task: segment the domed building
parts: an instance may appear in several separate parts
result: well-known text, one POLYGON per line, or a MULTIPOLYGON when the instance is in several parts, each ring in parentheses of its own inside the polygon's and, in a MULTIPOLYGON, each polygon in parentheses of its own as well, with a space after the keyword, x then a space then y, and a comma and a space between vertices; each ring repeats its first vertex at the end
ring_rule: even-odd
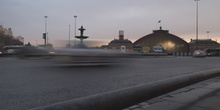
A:
POLYGON ((139 39, 133 43, 135 47, 136 46, 146 47, 150 48, 150 51, 153 52, 153 46, 162 46, 164 50, 168 51, 179 52, 188 52, 189 50, 189 44, 185 41, 179 37, 175 35, 171 34, 170 34, 168 30, 162 30, 162 28, 161 26, 159 30, 153 30, 153 33, 150 34, 143 37, 139 39))

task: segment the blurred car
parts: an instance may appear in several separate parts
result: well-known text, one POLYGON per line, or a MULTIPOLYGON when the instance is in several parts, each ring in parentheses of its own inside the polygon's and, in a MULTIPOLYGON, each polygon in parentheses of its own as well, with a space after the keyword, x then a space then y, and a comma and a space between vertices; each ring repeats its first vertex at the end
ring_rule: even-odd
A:
POLYGON ((166 53, 168 54, 166 55, 173 55, 173 51, 166 50, 166 51, 163 52, 166 53))
POLYGON ((0 54, 1 56, 5 56, 18 55, 24 46, 22 45, 11 45, 9 46, 5 46, 1 48, 0 54))
POLYGON ((41 48, 34 46, 25 46, 22 48, 21 49, 18 54, 20 58, 28 58, 33 57, 44 58, 49 57, 51 53, 53 50, 51 49, 47 49, 41 48))
POLYGON ((207 56, 214 56, 214 54, 212 53, 207 53, 207 56))
POLYGON ((2 49, 0 49, 0 57, 3 56, 2 49))
POLYGON ((85 65, 93 65, 106 64, 110 64, 115 63, 120 61, 121 56, 119 55, 122 55, 115 52, 109 50, 99 49, 88 49, 90 48, 84 49, 79 49, 75 48, 69 49, 71 48, 66 48, 64 49, 57 49, 51 56, 51 58, 53 61, 60 62, 68 64, 85 65))
POLYGON ((197 50, 193 53, 193 57, 203 57, 207 56, 207 54, 205 50, 197 50))

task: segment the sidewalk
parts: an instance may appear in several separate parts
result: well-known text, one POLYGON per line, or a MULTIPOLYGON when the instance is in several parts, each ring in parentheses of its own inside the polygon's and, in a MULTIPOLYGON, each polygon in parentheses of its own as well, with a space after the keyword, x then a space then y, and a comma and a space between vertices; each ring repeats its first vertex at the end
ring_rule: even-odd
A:
POLYGON ((197 83, 193 85, 177 90, 150 100, 141 103, 122 110, 220 110, 220 77, 216 77, 216 78, 211 79, 197 83))

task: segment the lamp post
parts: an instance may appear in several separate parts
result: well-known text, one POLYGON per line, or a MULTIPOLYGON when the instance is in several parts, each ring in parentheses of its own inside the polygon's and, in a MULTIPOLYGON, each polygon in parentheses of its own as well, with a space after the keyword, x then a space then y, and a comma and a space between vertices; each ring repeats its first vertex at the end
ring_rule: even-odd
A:
POLYGON ((76 44, 76 20, 77 16, 75 14, 74 16, 75 20, 75 24, 74 35, 74 41, 75 39, 74 44, 75 46, 76 44))
POLYGON ((45 43, 45 47, 47 45, 47 41, 46 43, 47 39, 47 18, 49 17, 45 16, 44 15, 45 21, 45 31, 44 35, 45 43))
POLYGON ((72 47, 70 45, 70 26, 72 25, 69 25, 69 41, 68 48, 72 47))
POLYGON ((201 1, 199 0, 195 0, 196 2, 196 40, 198 40, 198 1, 201 1))

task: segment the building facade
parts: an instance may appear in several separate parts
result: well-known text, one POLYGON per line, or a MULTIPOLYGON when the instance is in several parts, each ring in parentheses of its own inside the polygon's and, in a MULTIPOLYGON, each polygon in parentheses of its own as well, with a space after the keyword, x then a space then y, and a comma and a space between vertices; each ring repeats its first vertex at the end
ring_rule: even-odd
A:
POLYGON ((133 45, 131 41, 127 39, 124 39, 124 31, 119 31, 119 39, 115 39, 111 41, 108 45, 108 49, 116 50, 120 50, 121 48, 121 46, 125 46, 127 52, 128 51, 132 51, 133 47, 133 45))
POLYGON ((6 29, 2 27, 4 26, 0 25, 0 48, 7 45, 23 45, 24 41, 24 38, 20 36, 14 38, 13 35, 12 29, 10 28, 6 29))
POLYGON ((0 34, 4 34, 5 33, 4 29, 5 30, 1 24, 0 27, 0 34))
POLYGON ((15 37, 15 39, 20 41, 20 42, 24 43, 24 37, 20 36, 16 36, 18 37, 15 37))
POLYGON ((5 35, 9 37, 13 37, 13 33, 11 28, 7 28, 9 29, 5 29, 5 35))
POLYGON ((199 50, 214 49, 219 48, 220 44, 219 46, 219 42, 218 44, 217 42, 210 39, 201 39, 195 40, 197 39, 193 40, 192 38, 190 43, 189 41, 189 50, 190 52, 194 52, 195 50, 199 50))
POLYGON ((13 37, 13 33, 11 28, 6 29, 8 28, 3 28, 2 24, 1 26, 0 24, 0 33, 1 33, 9 37, 13 37))

